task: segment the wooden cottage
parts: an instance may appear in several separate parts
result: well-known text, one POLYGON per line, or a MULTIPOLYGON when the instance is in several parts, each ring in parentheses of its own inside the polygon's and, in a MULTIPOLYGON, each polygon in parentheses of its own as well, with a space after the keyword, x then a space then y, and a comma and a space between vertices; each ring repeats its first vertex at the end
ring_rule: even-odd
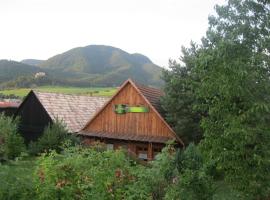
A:
POLYGON ((163 94, 163 92, 157 89, 144 86, 135 83, 131 80, 127 80, 119 89, 115 95, 96 113, 79 133, 84 139, 84 143, 89 144, 99 141, 105 143, 109 149, 116 149, 120 147, 127 149, 130 153, 135 154, 139 158, 145 160, 152 160, 157 153, 161 151, 167 141, 171 140, 175 140, 179 146, 184 146, 182 141, 164 119, 161 114, 160 98, 163 94))
POLYGON ((70 95, 54 93, 50 93, 31 91, 30 92, 25 99, 21 104, 16 112, 16 116, 20 116, 21 122, 19 128, 20 133, 21 133, 27 142, 32 140, 36 140, 43 132, 45 127, 52 123, 57 119, 63 122, 70 133, 75 133, 82 129, 89 119, 89 117, 93 116, 98 109, 101 108, 108 99, 104 97, 80 96, 76 95, 70 95))

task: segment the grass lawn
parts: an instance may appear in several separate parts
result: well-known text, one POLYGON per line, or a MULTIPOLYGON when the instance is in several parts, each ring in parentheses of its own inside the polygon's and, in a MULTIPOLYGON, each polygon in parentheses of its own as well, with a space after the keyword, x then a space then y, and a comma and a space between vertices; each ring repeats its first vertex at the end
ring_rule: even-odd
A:
MULTIPOLYGON (((92 87, 90 88, 74 87, 54 86, 44 86, 40 87, 34 88, 34 90, 42 92, 49 92, 58 93, 71 94, 84 95, 103 96, 111 96, 116 92, 116 88, 109 87, 107 88, 96 88, 92 87)), ((13 94, 20 97, 23 97, 27 95, 31 89, 32 88, 18 88, 20 89, 1 90, 0 89, 0 93, 7 95, 13 94)))

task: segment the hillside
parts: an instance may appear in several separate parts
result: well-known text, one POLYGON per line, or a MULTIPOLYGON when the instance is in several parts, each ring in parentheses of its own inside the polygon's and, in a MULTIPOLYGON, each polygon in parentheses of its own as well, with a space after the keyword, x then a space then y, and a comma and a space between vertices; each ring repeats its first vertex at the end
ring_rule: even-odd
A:
POLYGON ((37 66, 38 65, 42 62, 43 62, 43 60, 33 59, 25 59, 21 61, 20 62, 25 64, 37 66))
POLYGON ((89 46, 75 48, 61 54, 52 57, 45 61, 34 59, 25 59, 20 62, 5 60, 0 60, 0 85, 2 88, 23 87, 27 87, 33 85, 62 85, 83 87, 104 86, 108 87, 117 86, 130 77, 134 80, 147 85, 158 86, 162 85, 162 80, 160 79, 162 68, 152 63, 150 59, 143 55, 138 53, 130 54, 118 48, 100 45, 91 45, 89 46), (45 72, 46 76, 41 79, 35 79, 34 74, 38 72, 45 72))
POLYGON ((42 70, 38 67, 25 64, 20 62, 5 60, 0 60, 0 83, 16 79, 17 77, 24 76, 34 75, 36 73, 42 70))
POLYGON ((160 77, 162 70, 160 67, 152 63, 150 59, 143 55, 139 54, 130 54, 118 48, 101 45, 92 45, 88 46, 75 48, 63 53, 50 58, 46 61, 42 62, 38 65, 44 69, 56 71, 58 73, 52 73, 53 78, 63 79, 68 76, 70 82, 76 81, 79 82, 87 82, 93 85, 110 86, 118 85, 128 78, 130 77, 135 80, 148 85, 153 85, 157 86, 162 84, 160 77))

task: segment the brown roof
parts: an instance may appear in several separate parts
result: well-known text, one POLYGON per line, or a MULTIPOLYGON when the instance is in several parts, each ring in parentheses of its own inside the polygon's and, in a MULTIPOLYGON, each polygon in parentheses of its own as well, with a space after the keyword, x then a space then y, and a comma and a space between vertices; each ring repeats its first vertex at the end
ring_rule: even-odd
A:
POLYGON ((89 119, 91 117, 96 113, 98 109, 100 109, 109 98, 105 97, 82 96, 76 95, 71 95, 55 93, 41 92, 34 91, 34 93, 49 115, 53 121, 54 120, 58 119, 63 121, 67 127, 70 132, 78 132, 85 124, 89 119))
POLYGON ((136 86, 137 88, 143 95, 160 114, 161 112, 161 108, 160 99, 163 95, 164 97, 164 92, 162 90, 155 88, 150 87, 140 84, 133 82, 136 86))
POLYGON ((80 135, 90 136, 95 137, 104 138, 121 140, 136 141, 146 142, 161 143, 165 143, 168 141, 174 139, 171 137, 151 136, 147 135, 126 134, 112 134, 104 132, 91 132, 80 131, 80 135))

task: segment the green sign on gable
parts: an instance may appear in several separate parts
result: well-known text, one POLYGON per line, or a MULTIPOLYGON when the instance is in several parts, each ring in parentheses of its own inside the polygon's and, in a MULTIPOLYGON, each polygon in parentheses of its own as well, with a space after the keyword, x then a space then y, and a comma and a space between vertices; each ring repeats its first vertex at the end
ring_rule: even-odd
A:
POLYGON ((115 113, 119 114, 132 113, 145 113, 149 112, 149 108, 144 106, 130 106, 123 104, 116 104, 115 107, 115 113))

